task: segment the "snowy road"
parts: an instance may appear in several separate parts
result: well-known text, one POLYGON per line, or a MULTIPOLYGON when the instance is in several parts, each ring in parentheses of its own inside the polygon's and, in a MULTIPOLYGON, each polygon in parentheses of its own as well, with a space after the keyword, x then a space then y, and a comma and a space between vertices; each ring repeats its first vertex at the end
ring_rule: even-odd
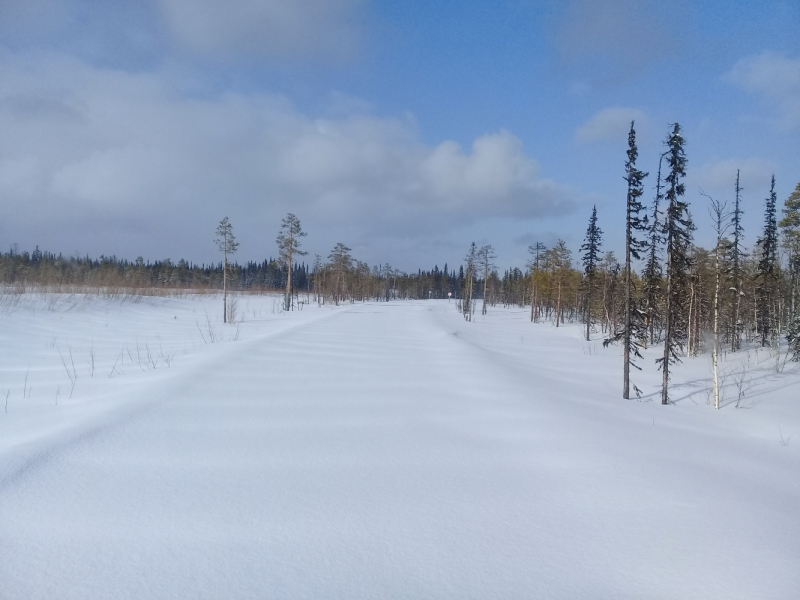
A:
POLYGON ((583 373, 573 363, 593 357, 567 354, 553 328, 540 328, 540 340, 484 333, 485 323, 466 324, 446 302, 350 305, 276 332, 212 349, 204 359, 151 383, 134 410, 117 412, 0 481, 0 599, 77 598, 790 598, 800 590, 800 519, 796 456, 684 417, 678 408, 613 401, 613 411, 596 392, 603 376, 583 373), (505 343, 513 337, 525 353, 512 354, 505 343))

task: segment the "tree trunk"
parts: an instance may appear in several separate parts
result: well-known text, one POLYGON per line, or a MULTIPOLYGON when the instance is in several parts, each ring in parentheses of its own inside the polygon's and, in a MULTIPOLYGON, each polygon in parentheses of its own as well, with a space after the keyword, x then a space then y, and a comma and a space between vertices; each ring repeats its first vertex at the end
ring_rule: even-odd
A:
POLYGON ((227 324, 227 252, 224 252, 223 280, 223 322, 227 324))

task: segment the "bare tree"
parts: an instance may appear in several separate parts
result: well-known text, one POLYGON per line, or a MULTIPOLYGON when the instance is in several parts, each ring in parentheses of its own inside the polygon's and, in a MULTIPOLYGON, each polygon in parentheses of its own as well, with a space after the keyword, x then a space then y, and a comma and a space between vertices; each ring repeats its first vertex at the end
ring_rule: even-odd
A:
POLYGON ((236 253, 239 245, 236 241, 232 231, 232 226, 227 216, 220 221, 216 231, 216 236, 215 241, 219 250, 223 253, 223 322, 227 323, 228 312, 227 301, 227 283, 228 261, 228 256, 236 253))
POLYGON ((710 213, 714 223, 716 238, 714 253, 715 284, 713 306, 713 343, 712 348, 713 396, 714 409, 719 409, 720 402, 718 365, 719 361, 719 330, 721 283, 722 269, 721 260, 726 250, 727 241, 725 237, 729 226, 725 221, 730 215, 726 212, 727 203, 719 201, 701 191, 701 193, 711 201, 710 213))
POLYGON ((292 308, 292 277, 293 255, 298 255, 303 256, 308 253, 300 250, 300 243, 299 238, 303 237, 307 235, 302 229, 299 219, 293 213, 288 213, 286 217, 282 220, 281 230, 278 235, 276 240, 279 251, 279 262, 287 268, 287 282, 284 306, 287 311, 292 308))

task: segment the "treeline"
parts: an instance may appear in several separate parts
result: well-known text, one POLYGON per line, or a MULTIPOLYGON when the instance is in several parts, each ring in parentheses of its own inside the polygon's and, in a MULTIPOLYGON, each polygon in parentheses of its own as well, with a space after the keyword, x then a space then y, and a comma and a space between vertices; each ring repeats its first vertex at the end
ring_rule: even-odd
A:
MULTIPOLYGON (((11 248, 8 252, 0 254, 0 282, 7 284, 18 284, 42 287, 66 285, 71 286, 121 287, 145 291, 152 288, 173 289, 218 290, 223 286, 223 263, 209 265, 192 263, 182 259, 174 263, 169 259, 151 262, 139 257, 134 262, 114 256, 102 256, 96 259, 43 252, 37 246, 32 253, 11 248)), ((260 262, 248 262, 242 265, 234 263, 228 265, 228 277, 234 288, 239 290, 270 291, 284 288, 287 280, 287 269, 279 264, 277 260, 270 258, 260 262)), ((310 289, 311 279, 308 266, 303 263, 293 266, 293 280, 300 289, 310 289)))

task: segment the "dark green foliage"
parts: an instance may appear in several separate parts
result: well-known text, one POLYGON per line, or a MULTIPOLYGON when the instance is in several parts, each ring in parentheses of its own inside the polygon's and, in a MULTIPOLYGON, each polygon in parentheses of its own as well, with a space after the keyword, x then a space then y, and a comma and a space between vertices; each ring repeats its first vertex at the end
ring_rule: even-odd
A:
POLYGON ((689 295, 689 276, 691 267, 690 248, 694 226, 688 210, 688 203, 682 199, 685 192, 685 187, 682 181, 685 176, 686 162, 684 147, 685 142, 680 132, 680 126, 676 122, 668 138, 666 158, 670 170, 665 180, 665 198, 667 203, 663 233, 666 237, 667 269, 667 288, 666 292, 664 356, 657 361, 663 372, 662 391, 662 404, 668 404, 669 366, 681 361, 677 351, 684 349, 688 336, 687 299, 689 295))
POLYGON ((777 268, 777 251, 778 241, 777 232, 775 178, 773 174, 771 182, 770 194, 766 199, 765 218, 763 235, 758 239, 757 244, 760 254, 758 265, 756 295, 757 293, 758 330, 761 335, 761 345, 767 347, 770 337, 776 335, 775 312, 773 304, 778 291, 777 268))
POLYGON ((602 231, 597 224, 597 215, 596 206, 594 206, 587 230, 584 242, 580 248, 584 269, 585 303, 586 340, 590 340, 590 330, 592 319, 592 300, 593 292, 596 287, 597 265, 600 259, 600 248, 602 241, 602 231))

